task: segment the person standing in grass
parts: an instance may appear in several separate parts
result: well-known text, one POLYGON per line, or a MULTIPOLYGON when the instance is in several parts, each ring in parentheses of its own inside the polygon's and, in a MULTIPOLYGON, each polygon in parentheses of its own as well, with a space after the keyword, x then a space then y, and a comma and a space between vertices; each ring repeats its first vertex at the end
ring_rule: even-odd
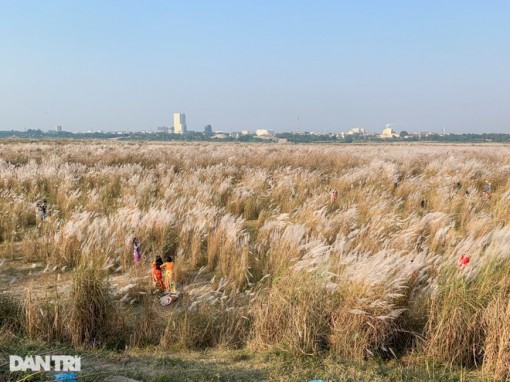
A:
POLYGON ((157 256, 154 262, 153 263, 153 269, 152 274, 153 282, 154 280, 156 286, 160 291, 164 291, 165 287, 163 281, 163 277, 161 269, 163 262, 160 256, 157 256))
POLYGON ((134 237, 132 242, 133 250, 134 263, 137 264, 139 263, 141 258, 140 249, 141 244, 138 241, 136 237, 134 237))
POLYGON ((48 201, 44 200, 41 203, 37 203, 37 207, 39 211, 40 215, 41 221, 45 221, 47 213, 47 202, 48 201))
POLYGON ((173 260, 171 256, 167 256, 166 260, 161 266, 162 272, 163 270, 164 283, 166 291, 170 293, 176 293, 176 287, 175 276, 174 265, 173 260))
POLYGON ((333 189, 331 193, 331 202, 333 203, 337 201, 338 193, 339 192, 335 189, 333 189))
POLYGON ((484 198, 489 199, 490 199, 491 193, 491 183, 487 180, 486 180, 484 185, 483 192, 482 194, 484 198))

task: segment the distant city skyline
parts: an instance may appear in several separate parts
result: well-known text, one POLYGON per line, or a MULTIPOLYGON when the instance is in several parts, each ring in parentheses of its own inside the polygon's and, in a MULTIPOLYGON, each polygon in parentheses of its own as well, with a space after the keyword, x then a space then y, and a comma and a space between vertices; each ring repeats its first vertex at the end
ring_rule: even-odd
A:
POLYGON ((66 131, 137 131, 172 125, 175 111, 185 112, 188 131, 203 131, 206 124, 225 132, 265 129, 277 132, 292 131, 338 132, 358 128, 377 133, 388 124, 396 131, 451 133, 510 133, 510 52, 507 48, 510 40, 510 2, 499 0, 489 2, 452 0, 447 2, 390 0, 382 2, 371 0, 350 1, 320 0, 316 2, 288 1, 245 2, 221 0, 215 2, 113 1, 21 0, 1 3, 0 30, 2 53, 0 76, 0 130, 53 129, 59 124, 66 131))

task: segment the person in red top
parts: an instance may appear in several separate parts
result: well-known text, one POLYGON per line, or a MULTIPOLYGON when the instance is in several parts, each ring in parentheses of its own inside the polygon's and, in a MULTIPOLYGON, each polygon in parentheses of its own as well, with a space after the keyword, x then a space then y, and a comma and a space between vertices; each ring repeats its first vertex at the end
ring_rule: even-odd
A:
POLYGON ((163 277, 161 269, 162 261, 161 257, 157 256, 155 261, 152 263, 153 267, 152 274, 152 278, 155 283, 156 287, 161 291, 165 291, 165 287, 163 283, 163 277))
POLYGON ((460 259, 459 260, 459 267, 461 267, 465 266, 470 263, 470 259, 469 257, 465 255, 461 255, 460 259))

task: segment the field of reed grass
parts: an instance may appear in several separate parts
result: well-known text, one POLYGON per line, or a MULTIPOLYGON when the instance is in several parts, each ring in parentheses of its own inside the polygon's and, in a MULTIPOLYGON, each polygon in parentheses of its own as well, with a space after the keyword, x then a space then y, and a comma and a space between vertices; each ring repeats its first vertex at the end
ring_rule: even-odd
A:
POLYGON ((3 339, 23 337, 87 348, 133 349, 151 346, 162 350, 220 348, 281 351, 301 356, 327 355, 350 361, 405 359, 411 357, 453 367, 472 368, 495 378, 510 378, 510 181, 510 146, 503 145, 313 145, 111 142, 3 142, 0 146, 0 321, 3 339), (180 300, 169 307, 161 307, 150 279, 151 263, 156 255, 174 255, 180 300), (142 243, 142 264, 134 265, 131 243, 134 236, 142 243), (37 203, 47 200, 48 212, 44 221, 37 210, 37 203), (469 255, 470 264, 458 266, 460 255, 469 255), (487 180, 491 185, 490 195, 482 193, 487 180), (338 198, 332 198, 332 189, 338 190, 338 198))

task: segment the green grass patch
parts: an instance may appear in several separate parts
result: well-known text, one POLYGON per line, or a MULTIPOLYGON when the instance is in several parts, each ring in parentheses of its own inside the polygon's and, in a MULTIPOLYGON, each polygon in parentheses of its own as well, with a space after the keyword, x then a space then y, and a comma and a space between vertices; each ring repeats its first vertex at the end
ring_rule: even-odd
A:
POLYGON ((94 350, 85 350, 75 349, 64 345, 9 338, 5 334, 0 339, 0 381, 46 381, 52 374, 36 373, 10 373, 8 369, 8 355, 13 354, 22 356, 29 355, 52 355, 61 354, 82 356, 82 370, 79 374, 79 380, 88 382, 105 381, 115 376, 122 376, 141 381, 171 382, 176 381, 208 382, 213 381, 306 381, 314 379, 344 382, 353 381, 397 381, 486 382, 494 380, 482 376, 479 372, 462 369, 453 369, 432 363, 423 358, 414 358, 410 357, 400 361, 368 361, 363 363, 346 361, 330 356, 298 356, 278 350, 259 352, 220 349, 195 352, 184 351, 171 354, 154 348, 149 348, 116 352, 104 349, 94 350))

